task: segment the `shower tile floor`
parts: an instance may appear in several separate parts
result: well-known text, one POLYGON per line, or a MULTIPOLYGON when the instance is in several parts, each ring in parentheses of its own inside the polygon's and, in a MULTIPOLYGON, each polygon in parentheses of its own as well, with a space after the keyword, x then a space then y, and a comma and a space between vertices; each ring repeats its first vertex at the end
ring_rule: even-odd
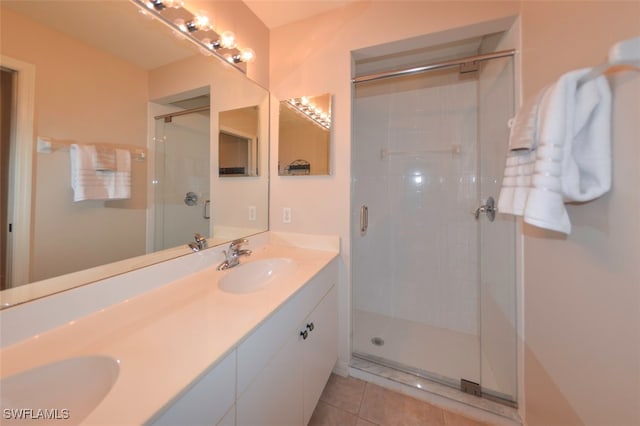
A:
POLYGON ((309 426, 430 426, 489 426, 494 424, 473 419, 437 406, 382 387, 375 384, 351 377, 346 378, 332 374, 321 396, 318 404, 310 420, 309 426))

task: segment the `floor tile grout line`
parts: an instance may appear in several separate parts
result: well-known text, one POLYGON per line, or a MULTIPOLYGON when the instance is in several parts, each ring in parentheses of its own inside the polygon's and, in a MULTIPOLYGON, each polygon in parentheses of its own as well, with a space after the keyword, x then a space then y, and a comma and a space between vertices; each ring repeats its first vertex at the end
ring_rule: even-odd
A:
POLYGON ((365 381, 364 384, 362 392, 358 406, 358 417, 361 418, 360 414, 361 414, 362 405, 364 401, 369 383, 365 381))

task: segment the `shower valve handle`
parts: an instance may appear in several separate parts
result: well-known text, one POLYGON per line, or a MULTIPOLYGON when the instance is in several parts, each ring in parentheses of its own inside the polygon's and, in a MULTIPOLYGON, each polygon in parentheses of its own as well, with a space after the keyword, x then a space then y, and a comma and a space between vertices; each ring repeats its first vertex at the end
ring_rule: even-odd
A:
POLYGON ((497 210, 495 206, 495 200, 490 196, 483 205, 479 206, 475 211, 475 218, 478 219, 481 213, 485 213, 487 217, 492 223, 495 219, 495 215, 497 210))

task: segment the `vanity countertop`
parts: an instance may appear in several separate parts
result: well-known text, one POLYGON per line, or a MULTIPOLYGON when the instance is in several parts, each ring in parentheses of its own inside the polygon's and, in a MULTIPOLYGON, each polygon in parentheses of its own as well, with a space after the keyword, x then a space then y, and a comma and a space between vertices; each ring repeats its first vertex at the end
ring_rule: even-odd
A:
POLYGON ((98 406, 83 422, 87 424, 141 424, 150 420, 157 412, 176 398, 196 379, 219 361, 339 254, 337 250, 318 250, 270 243, 253 250, 253 256, 241 259, 243 263, 269 258, 283 257, 293 259, 297 265, 296 270, 263 289, 252 293, 234 294, 220 291, 217 281, 233 270, 217 271, 216 264, 156 289, 93 313, 3 349, 0 353, 3 377, 37 366, 73 357, 87 355, 105 355, 118 360, 120 369, 118 378, 110 392, 98 406))

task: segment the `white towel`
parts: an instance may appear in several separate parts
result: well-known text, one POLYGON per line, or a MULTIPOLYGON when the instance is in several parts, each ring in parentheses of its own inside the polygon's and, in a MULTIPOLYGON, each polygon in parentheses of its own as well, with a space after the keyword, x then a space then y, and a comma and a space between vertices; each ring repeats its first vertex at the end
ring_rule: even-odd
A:
POLYGON ((102 146, 96 146, 95 149, 94 165, 94 169, 100 171, 117 171, 117 163, 116 150, 113 148, 102 146))
POLYGON ((73 201, 94 200, 104 200, 127 199, 131 197, 131 159, 129 150, 116 149, 116 171, 101 171, 95 169, 96 148, 92 145, 71 144, 70 149, 71 177, 71 186, 74 192, 73 201))
POLYGON ((524 102, 522 106, 516 115, 513 125, 510 132, 509 145, 509 150, 534 150, 537 146, 537 137, 538 115, 539 105, 543 92, 541 92, 536 96, 531 98, 524 102))
MULTIPOLYGON (((531 149, 511 150, 508 156, 498 206, 499 212, 524 216, 525 223, 567 234, 571 233, 571 224, 564 203, 574 201, 585 202, 600 197, 611 188, 611 93, 605 77, 601 76, 578 86, 576 81, 590 69, 583 69, 566 73, 555 83, 542 91, 537 111, 523 113, 534 114, 536 124, 531 149)), ((530 126, 521 126, 519 132, 512 132, 511 138, 524 140, 533 134, 530 126)))

